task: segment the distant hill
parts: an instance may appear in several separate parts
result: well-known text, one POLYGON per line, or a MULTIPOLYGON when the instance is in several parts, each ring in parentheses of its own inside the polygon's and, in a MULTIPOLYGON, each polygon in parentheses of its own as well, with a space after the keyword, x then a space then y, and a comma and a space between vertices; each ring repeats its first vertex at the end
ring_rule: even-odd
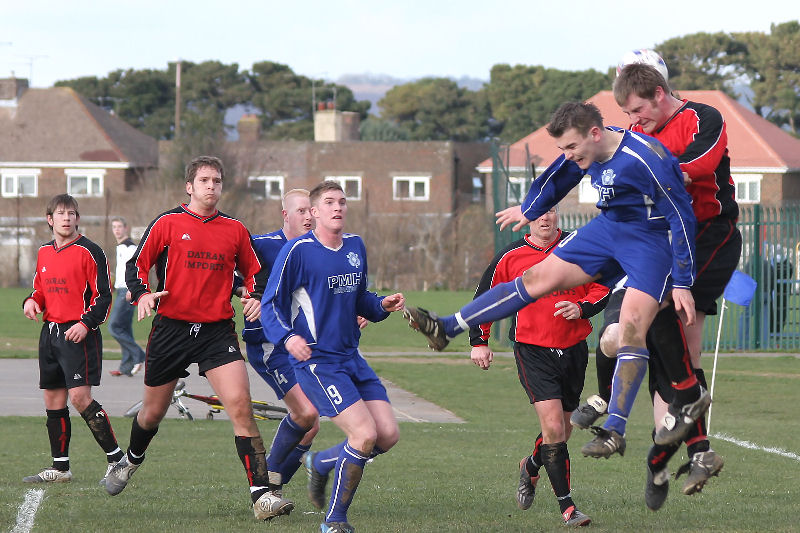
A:
MULTIPOLYGON (((353 91, 356 100, 369 100, 372 104, 369 113, 377 115, 381 112, 377 103, 389 89, 395 86, 413 81, 420 78, 407 79, 399 78, 384 74, 376 74, 367 73, 363 74, 345 74, 338 78, 335 83, 346 86, 353 91)), ((478 90, 488 81, 464 76, 453 80, 460 86, 474 91, 478 90)))

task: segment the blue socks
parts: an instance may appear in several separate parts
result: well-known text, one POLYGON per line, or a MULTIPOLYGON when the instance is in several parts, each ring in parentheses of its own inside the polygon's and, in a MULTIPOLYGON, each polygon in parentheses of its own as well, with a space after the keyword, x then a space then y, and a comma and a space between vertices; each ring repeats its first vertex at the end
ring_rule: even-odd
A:
POLYGON ((611 396, 608 406, 609 417, 603 426, 604 429, 613 430, 624 436, 628 417, 631 411, 637 393, 643 380, 648 365, 649 353, 646 348, 642 348, 630 346, 622 346, 617 353, 617 364, 612 381, 611 396))
POLYGON ((297 465, 294 469, 295 471, 299 465, 299 457, 296 446, 302 439, 308 430, 297 425, 288 414, 281 421, 275 434, 267 460, 269 471, 274 472, 281 472, 282 476, 281 484, 288 482, 294 472, 293 470, 287 479, 282 475, 290 456, 294 454, 297 465))
POLYGON ((329 509, 325 517, 325 522, 347 522, 347 512, 362 476, 364 466, 368 460, 368 456, 353 448, 346 442, 335 465, 329 509))
POLYGON ((321 451, 315 454, 313 464, 315 469, 322 475, 327 475, 334 468, 343 449, 347 441, 345 440, 330 448, 321 451))
POLYGON ((471 327, 496 321, 514 314, 537 299, 530 297, 525 288, 521 277, 514 278, 514 280, 496 285, 461 308, 458 313, 442 318, 447 336, 452 338, 471 327))

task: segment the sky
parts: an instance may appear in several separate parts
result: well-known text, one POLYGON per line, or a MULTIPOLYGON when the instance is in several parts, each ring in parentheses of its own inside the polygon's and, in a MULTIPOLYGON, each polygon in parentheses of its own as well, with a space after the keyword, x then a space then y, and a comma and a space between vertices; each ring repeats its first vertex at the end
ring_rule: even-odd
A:
POLYGON ((607 0, 393 0, 339 0, 332 2, 297 0, 157 0, 27 0, 0 0, 0 77, 14 76, 32 79, 33 87, 49 87, 59 80, 88 76, 103 77, 115 69, 166 69, 168 62, 182 59, 196 62, 216 60, 248 70, 253 63, 266 60, 287 64, 295 73, 334 81, 344 74, 383 74, 405 79, 428 76, 469 77, 488 80, 492 66, 499 63, 537 65, 568 70, 594 69, 604 72, 628 50, 651 47, 668 39, 698 32, 770 31, 770 24, 800 19, 797 0, 704 0, 691 2, 607 0))

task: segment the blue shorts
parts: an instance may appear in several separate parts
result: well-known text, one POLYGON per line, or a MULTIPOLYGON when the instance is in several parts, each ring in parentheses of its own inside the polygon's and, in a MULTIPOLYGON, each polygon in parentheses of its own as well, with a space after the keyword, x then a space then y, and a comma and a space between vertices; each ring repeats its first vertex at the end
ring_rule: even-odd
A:
POLYGON ((625 287, 632 287, 648 294, 660 303, 672 286, 671 272, 673 261, 672 250, 667 231, 662 229, 648 229, 636 223, 614 221, 602 215, 593 219, 586 225, 570 233, 568 237, 560 242, 553 253, 563 260, 581 267, 590 276, 601 274, 597 282, 611 288, 624 276, 629 276, 625 287))
POLYGON ((247 342, 246 346, 247 358, 251 366, 274 391, 278 399, 282 399, 286 394, 297 382, 294 369, 289 360, 290 355, 284 350, 275 350, 274 344, 268 343, 257 344, 247 342))
POLYGON ((358 355, 345 359, 341 362, 333 363, 313 363, 303 367, 296 368, 296 378, 303 391, 317 409, 322 416, 335 417, 345 409, 359 400, 369 401, 378 400, 389 402, 387 392, 377 375, 362 356, 358 355))

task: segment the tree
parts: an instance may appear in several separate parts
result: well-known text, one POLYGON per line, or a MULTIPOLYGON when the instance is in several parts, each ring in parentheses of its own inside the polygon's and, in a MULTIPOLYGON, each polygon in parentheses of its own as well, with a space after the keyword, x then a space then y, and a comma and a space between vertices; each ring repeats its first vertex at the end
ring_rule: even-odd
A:
POLYGON ((381 119, 376 117, 368 117, 360 126, 360 138, 364 141, 407 141, 409 137, 408 132, 398 125, 390 121, 381 119))
POLYGON ((420 80, 396 86, 389 90, 378 103, 382 110, 381 118, 391 121, 400 128, 408 132, 409 140, 417 141, 436 140, 473 141, 484 139, 488 133, 489 108, 487 99, 479 94, 459 87, 454 81, 446 78, 425 78, 420 80))
POLYGON ((500 136, 504 142, 513 142, 546 124, 554 110, 566 100, 582 101, 602 90, 608 90, 612 84, 609 76, 593 70, 571 72, 537 66, 499 64, 493 66, 487 90, 488 98, 493 117, 499 122, 502 129, 500 136))
POLYGON ((666 62, 669 73, 669 85, 676 90, 721 90, 733 97, 737 96, 730 83, 744 72, 744 66, 747 50, 746 44, 733 35, 722 32, 712 34, 703 32, 670 39, 657 46, 656 50, 666 62))
POLYGON ((358 112, 363 121, 371 104, 367 101, 356 101, 352 92, 349 88, 320 80, 315 80, 296 74, 286 65, 267 61, 253 64, 252 71, 245 74, 253 91, 251 104, 260 111, 262 130, 267 138, 279 140, 313 140, 312 85, 318 101, 330 100, 335 102, 337 110, 358 112))
POLYGON ((769 35, 757 32, 738 34, 738 38, 747 44, 747 53, 745 67, 754 94, 752 104, 757 113, 780 126, 787 125, 792 133, 797 135, 800 118, 800 24, 797 20, 780 24, 773 24, 769 35))

